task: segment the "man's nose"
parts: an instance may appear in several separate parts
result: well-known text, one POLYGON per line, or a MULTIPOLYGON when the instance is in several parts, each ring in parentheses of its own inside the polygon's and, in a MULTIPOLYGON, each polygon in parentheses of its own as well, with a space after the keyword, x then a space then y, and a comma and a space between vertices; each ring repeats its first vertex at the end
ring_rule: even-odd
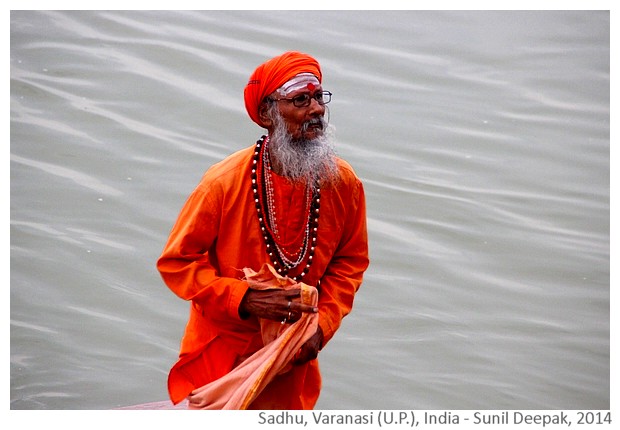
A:
POLYGON ((309 106, 311 113, 315 114, 316 113, 323 115, 325 111, 325 104, 323 104, 319 103, 317 99, 313 97, 312 97, 310 102, 310 106, 309 106))

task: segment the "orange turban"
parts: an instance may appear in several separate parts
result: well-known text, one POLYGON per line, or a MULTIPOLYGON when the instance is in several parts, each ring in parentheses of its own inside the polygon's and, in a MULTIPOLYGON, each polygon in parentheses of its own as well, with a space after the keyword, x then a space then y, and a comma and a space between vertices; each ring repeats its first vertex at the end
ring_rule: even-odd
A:
POLYGON ((292 78, 300 73, 313 73, 321 83, 322 77, 319 63, 312 57, 307 54, 293 51, 285 53, 270 60, 257 67, 250 77, 244 91, 244 98, 246 110, 253 121, 263 127, 258 115, 260 103, 268 96, 292 78))

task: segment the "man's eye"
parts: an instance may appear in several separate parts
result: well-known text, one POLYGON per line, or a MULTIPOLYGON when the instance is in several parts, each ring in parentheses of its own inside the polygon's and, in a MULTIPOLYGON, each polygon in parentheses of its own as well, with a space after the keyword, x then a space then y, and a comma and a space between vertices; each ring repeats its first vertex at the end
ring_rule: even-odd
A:
POLYGON ((299 95, 293 98, 293 101, 298 104, 302 104, 307 102, 309 99, 309 95, 305 94, 301 94, 303 95, 299 95))

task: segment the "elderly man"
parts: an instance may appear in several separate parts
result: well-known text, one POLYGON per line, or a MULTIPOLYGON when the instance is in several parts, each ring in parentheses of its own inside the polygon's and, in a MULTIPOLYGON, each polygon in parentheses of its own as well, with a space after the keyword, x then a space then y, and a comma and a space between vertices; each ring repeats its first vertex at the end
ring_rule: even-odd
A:
POLYGON ((170 371, 168 382, 170 397, 175 404, 188 397, 191 405, 193 391, 229 373, 247 357, 263 347, 260 318, 292 324, 305 313, 318 313, 318 328, 312 337, 299 349, 288 371, 275 377, 249 406, 253 409, 313 409, 322 386, 317 356, 339 327, 342 320, 350 311, 368 265, 365 197, 362 184, 349 164, 335 155, 330 128, 324 117, 331 93, 323 89, 320 64, 308 54, 287 52, 260 65, 250 77, 244 92, 245 105, 250 118, 268 132, 257 143, 230 156, 208 170, 183 207, 157 265, 164 281, 176 295, 191 302, 189 319, 181 345, 180 358, 170 371), (311 306, 297 300, 300 289, 258 291, 248 287, 242 268, 257 270, 269 263, 280 275, 318 288, 318 306, 311 306))

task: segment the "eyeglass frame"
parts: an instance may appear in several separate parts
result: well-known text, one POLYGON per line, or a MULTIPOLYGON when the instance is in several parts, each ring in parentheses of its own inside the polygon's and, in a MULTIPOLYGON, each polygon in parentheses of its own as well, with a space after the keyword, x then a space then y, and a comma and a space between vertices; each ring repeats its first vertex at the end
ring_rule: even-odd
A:
POLYGON ((306 93, 300 94, 294 97, 288 98, 268 98, 268 100, 273 102, 278 101, 286 101, 292 103, 295 107, 300 108, 304 108, 310 106, 312 99, 316 100, 321 106, 328 104, 331 100, 333 94, 329 91, 321 91, 311 96, 306 93), (308 96, 307 102, 304 102, 304 104, 299 105, 295 100, 303 96, 308 96), (320 102, 316 96, 321 95, 321 100, 320 102), (328 100, 324 101, 326 95, 328 96, 328 100))

